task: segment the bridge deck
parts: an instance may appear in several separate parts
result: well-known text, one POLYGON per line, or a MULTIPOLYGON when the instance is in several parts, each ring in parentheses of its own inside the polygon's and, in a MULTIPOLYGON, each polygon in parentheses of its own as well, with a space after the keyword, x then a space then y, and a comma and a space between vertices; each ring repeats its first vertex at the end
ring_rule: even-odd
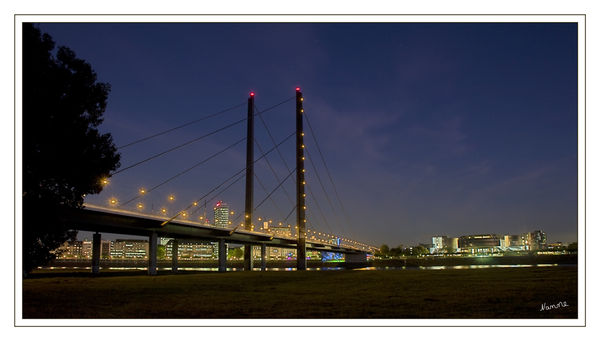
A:
MULTIPOLYGON (((222 239, 229 243, 262 245, 263 244, 274 247, 296 248, 297 240, 290 237, 277 236, 262 232, 221 228, 191 221, 182 219, 175 219, 161 227, 166 218, 159 216, 122 210, 114 208, 109 208, 86 204, 84 209, 66 209, 62 214, 64 222, 71 225, 73 229, 96 232, 144 236, 148 236, 155 232, 160 237, 166 237, 189 240, 218 241, 222 239)), ((343 253, 358 253, 368 251, 348 246, 339 246, 324 242, 307 239, 306 248, 310 250, 325 251, 343 253)))

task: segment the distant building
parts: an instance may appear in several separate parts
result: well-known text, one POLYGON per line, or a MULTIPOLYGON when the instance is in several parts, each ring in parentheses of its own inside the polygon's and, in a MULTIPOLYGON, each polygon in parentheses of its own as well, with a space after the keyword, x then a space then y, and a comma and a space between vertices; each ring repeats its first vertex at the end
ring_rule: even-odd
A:
POLYGON ((432 237, 432 244, 430 248, 429 249, 431 254, 436 253, 445 253, 450 245, 451 241, 451 239, 446 236, 436 236, 432 237))
POLYGON ((283 226, 267 226, 267 232, 271 233, 275 236, 278 237, 291 237, 292 235, 291 231, 291 227, 283 226))
POLYGON ((229 206, 221 201, 218 201, 214 208, 214 225, 217 227, 225 228, 229 227, 229 206))
POLYGON ((429 248, 431 254, 437 253, 441 253, 456 252, 459 250, 458 243, 459 238, 455 238, 446 236, 433 236, 432 239, 432 245, 430 249, 429 248))
MULTIPOLYGON (((218 259, 218 242, 211 242, 189 241, 178 240, 178 250, 177 254, 179 259, 218 259)), ((172 258, 173 252, 173 241, 172 239, 167 242, 165 246, 165 256, 168 258, 172 258)))
POLYGON ((82 241, 66 241, 55 251, 58 259, 77 259, 81 258, 82 250, 82 241))
POLYGON ((92 241, 85 239, 82 243, 81 254, 81 258, 90 259, 92 258, 92 241))
POLYGON ((436 253, 440 252, 444 249, 445 245, 445 241, 446 241, 448 237, 446 236, 435 236, 433 237, 432 238, 432 247, 430 251, 432 253, 436 253))
POLYGON ((535 230, 537 231, 530 232, 528 238, 529 236, 529 239, 530 249, 535 251, 536 250, 543 250, 547 248, 547 242, 546 233, 540 230, 535 230))
MULTIPOLYGON (((306 255, 307 259, 310 260, 322 260, 322 253, 319 251, 313 251, 307 250, 306 255)), ((295 259, 295 256, 294 257, 295 259)))
POLYGON ((449 238, 449 244, 448 246, 451 252, 460 252, 459 243, 459 238, 455 237, 451 237, 453 238, 449 238))
POLYGON ((134 259, 147 258, 149 247, 148 240, 130 240, 118 239, 113 242, 112 247, 110 251, 110 255, 112 259, 134 259))
POLYGON ((502 246, 504 250, 517 251, 530 251, 543 250, 547 248, 546 234, 542 230, 537 230, 532 232, 524 233, 517 235, 504 235, 503 240, 502 246))
POLYGON ((558 241, 557 242, 551 243, 547 245, 547 248, 550 250, 562 250, 566 248, 566 247, 562 242, 558 241))
POLYGON ((328 252, 321 252, 321 260, 325 262, 330 261, 340 261, 345 260, 345 255, 340 253, 328 252))
POLYGON ((266 249, 267 259, 282 260, 295 259, 296 257, 296 249, 283 248, 273 247, 267 247, 266 249))
MULTIPOLYGON (((452 252, 462 252, 475 254, 500 252, 509 251, 532 251, 545 250, 550 248, 554 249, 558 249, 562 247, 562 243, 548 245, 546 233, 541 230, 534 230, 536 231, 512 235, 483 234, 462 236, 458 238, 450 238, 446 236, 432 236, 432 243, 430 247, 431 253, 441 253, 452 250, 452 252)), ((424 246, 427 244, 420 244, 424 246)))
POLYGON ((471 235, 463 236, 459 237, 458 243, 458 247, 464 252, 476 254, 483 253, 491 253, 500 251, 500 236, 493 234, 484 234, 482 235, 471 235))
POLYGON ((110 259, 110 253, 112 242, 108 240, 102 240, 101 243, 101 259, 110 259))
POLYGON ((516 235, 504 235, 502 239, 502 243, 501 247, 506 251, 526 251, 530 249, 529 242, 529 238, 527 233, 516 235))

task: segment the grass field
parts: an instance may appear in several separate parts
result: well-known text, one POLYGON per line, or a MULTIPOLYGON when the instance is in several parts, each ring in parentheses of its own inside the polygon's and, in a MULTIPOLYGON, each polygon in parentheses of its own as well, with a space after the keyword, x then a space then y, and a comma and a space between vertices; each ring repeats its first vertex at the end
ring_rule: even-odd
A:
POLYGON ((255 272, 204 273, 150 276, 105 275, 98 277, 80 275, 31 278, 23 280, 23 318, 278 318, 560 318, 577 318, 577 266, 551 267, 431 270, 359 271, 255 272), (540 312, 542 303, 549 305, 567 301, 568 306, 540 312))

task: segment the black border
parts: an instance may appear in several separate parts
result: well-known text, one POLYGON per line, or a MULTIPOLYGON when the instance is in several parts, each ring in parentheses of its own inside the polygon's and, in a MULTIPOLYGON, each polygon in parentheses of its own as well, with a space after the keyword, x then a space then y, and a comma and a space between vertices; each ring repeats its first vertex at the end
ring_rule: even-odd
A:
MULTIPOLYGON (((234 16, 238 17, 249 16, 310 16, 314 17, 325 16, 339 17, 344 16, 369 17, 385 16, 396 17, 429 16, 478 16, 524 16, 528 17, 543 16, 559 17, 564 16, 583 16, 584 50, 584 89, 583 93, 584 99, 584 136, 587 136, 587 79, 586 75, 587 69, 587 18, 585 13, 577 14, 467 14, 358 14, 258 14, 231 14, 223 13, 201 14, 56 14, 39 14, 15 13, 13 22, 14 56, 13 64, 14 70, 13 82, 15 91, 17 74, 16 63, 16 38, 17 16, 108 16, 125 17, 146 16, 150 17, 173 16, 205 17, 220 16, 234 16)), ((36 325, 16 325, 16 281, 17 277, 16 256, 16 218, 14 220, 14 283, 13 291, 14 297, 14 311, 13 327, 20 328, 53 328, 76 327, 119 327, 123 328, 136 327, 148 328, 157 327, 161 328, 165 327, 188 328, 198 327, 219 328, 258 328, 273 327, 328 328, 333 327, 342 328, 363 327, 380 328, 425 327, 459 328, 464 327, 562 327, 580 328, 587 326, 587 304, 584 304, 584 322, 583 326, 563 325, 544 326, 540 325, 460 325, 456 326, 438 325, 354 325, 350 326, 338 325, 223 325, 188 325, 184 326, 174 325, 154 325, 150 326, 136 325, 58 325, 54 326, 36 325)), ((14 121, 13 134, 14 148, 13 161, 14 167, 13 184, 14 198, 16 198, 16 122, 17 112, 16 108, 17 94, 14 90, 14 121)), ((586 170, 587 166, 586 158, 587 152, 585 138, 583 148, 584 160, 584 232, 587 236, 587 192, 585 186, 587 178, 586 170)), ((587 298, 587 262, 585 262, 584 271, 584 297, 587 298)), ((128 23, 126 22, 94 21, 74 22, 67 23, 128 23)), ((445 22, 421 21, 408 23, 466 23, 461 21, 453 22, 445 22)), ((469 23, 528 23, 526 22, 474 22, 469 23)), ((273 24, 280 23, 311 23, 307 21, 291 22, 268 22, 273 24)), ((585 248, 584 261, 587 261, 587 238, 584 242, 585 248)), ((264 23, 259 21, 248 21, 246 22, 230 22, 232 23, 264 23)), ((57 21, 39 21, 39 23, 61 23, 57 21)), ((163 23, 167 24, 170 22, 134 22, 138 23, 163 23)), ((579 180, 579 147, 578 150, 578 169, 577 176, 579 180)), ((13 205, 14 213, 14 219, 17 215, 16 205, 13 205)), ((578 123, 579 121, 579 89, 578 91, 578 123)), ((534 22, 538 23, 561 23, 559 22, 534 22)), ((380 23, 401 23, 399 22, 376 22, 380 23)), ((179 23, 199 23, 197 22, 175 22, 179 23)), ((216 24, 229 22, 210 22, 216 24)), ((577 71, 579 76, 579 58, 577 71)), ((579 197, 579 181, 578 182, 578 199, 579 197)), ((352 22, 354 23, 370 23, 366 22, 352 22)), ((580 204, 578 201, 578 215, 580 204)), ((325 21, 317 23, 330 23, 325 21)), ((334 23, 345 23, 343 22, 330 22, 334 23)))

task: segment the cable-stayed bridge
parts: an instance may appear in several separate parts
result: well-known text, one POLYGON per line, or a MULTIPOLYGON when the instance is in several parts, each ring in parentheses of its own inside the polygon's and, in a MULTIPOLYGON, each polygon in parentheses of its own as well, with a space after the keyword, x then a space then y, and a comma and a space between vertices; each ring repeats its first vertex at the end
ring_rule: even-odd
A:
MULTIPOLYGON (((165 130, 157 132, 118 147, 120 151, 212 118, 247 104, 247 114, 245 118, 232 122, 192 139, 120 168, 98 181, 107 186, 122 173, 129 172, 153 160, 242 124, 246 122, 246 136, 235 140, 225 147, 148 187, 140 188, 123 200, 111 196, 102 206, 87 200, 83 210, 68 209, 61 213, 64 221, 79 230, 94 232, 92 252, 92 272, 99 270, 100 232, 145 236, 149 238, 149 259, 148 270, 150 274, 156 274, 157 237, 174 237, 173 265, 177 266, 177 239, 215 241, 219 243, 219 271, 226 271, 226 243, 244 244, 244 270, 252 270, 253 264, 252 245, 259 245, 261 249, 261 268, 265 267, 265 247, 271 246, 297 249, 297 270, 306 270, 306 250, 344 253, 347 261, 366 261, 366 254, 375 252, 377 248, 344 236, 344 225, 350 222, 326 162, 303 105, 304 98, 300 88, 296 88, 296 95, 260 111, 255 104, 255 94, 251 92, 246 102, 165 130), (149 209, 141 200, 159 191, 164 185, 189 174, 193 170, 213 160, 246 141, 246 165, 234 172, 193 200, 174 209, 163 207, 149 209), (219 198, 241 180, 245 180, 244 211, 236 214, 228 210, 217 217, 215 206, 215 219, 211 222, 206 216, 206 204, 219 198), (277 142, 263 115, 267 112, 278 108, 295 99, 295 130, 277 142), (321 166, 325 171, 326 177, 320 175, 315 162, 310 156, 305 141, 304 122, 308 125, 321 166), (255 172, 255 165, 259 162, 265 162, 277 184, 269 189, 255 172), (272 220, 255 214, 268 200, 280 215, 278 224, 272 220), (260 121, 269 137, 271 146, 263 147, 255 137, 255 118, 260 121), (290 166, 284 157, 282 145, 289 141, 295 136, 295 165, 290 166), (313 188, 306 183, 304 162, 308 159, 319 186, 313 188), (276 171, 268 157, 278 155, 285 168, 284 174, 276 171), (340 225, 330 224, 326 212, 340 214, 346 221, 340 225), (266 195, 258 203, 254 201, 254 183, 255 179, 266 195), (324 210, 312 189, 320 189, 328 204, 329 211, 324 210), (280 208, 286 202, 274 200, 273 194, 282 191, 290 207, 284 211, 280 208), (291 195, 284 185, 295 176, 295 196, 291 195), (315 207, 318 214, 307 215, 307 193, 309 204, 315 207), (255 157, 255 145, 259 152, 255 157), (295 222, 289 221, 295 216, 295 222)), ((168 195, 167 200, 172 203, 175 199, 174 195, 168 195)))

